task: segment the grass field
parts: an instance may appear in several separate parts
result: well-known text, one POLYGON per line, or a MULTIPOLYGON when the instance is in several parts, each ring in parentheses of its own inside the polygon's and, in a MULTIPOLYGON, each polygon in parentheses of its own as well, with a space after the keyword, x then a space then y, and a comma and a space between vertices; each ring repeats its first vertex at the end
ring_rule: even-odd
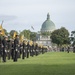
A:
POLYGON ((2 63, 1 61, 0 66, 0 75, 75 75, 75 54, 73 53, 59 52, 49 52, 42 55, 41 53, 39 56, 37 56, 31 57, 27 59, 21 60, 23 59, 19 59, 18 62, 14 62, 11 60, 7 60, 7 62, 6 63, 2 63))

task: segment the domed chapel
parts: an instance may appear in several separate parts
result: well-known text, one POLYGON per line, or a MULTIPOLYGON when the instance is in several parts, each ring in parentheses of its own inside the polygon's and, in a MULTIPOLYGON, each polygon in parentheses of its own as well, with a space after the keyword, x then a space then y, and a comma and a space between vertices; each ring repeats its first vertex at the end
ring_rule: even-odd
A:
POLYGON ((51 32, 55 30, 55 24, 50 20, 50 16, 48 12, 47 16, 47 20, 43 23, 41 28, 41 32, 51 32))
POLYGON ((51 21, 49 13, 47 14, 47 18, 43 23, 40 31, 41 32, 37 34, 36 38, 36 42, 44 45, 51 46, 51 42, 50 35, 46 36, 41 35, 41 33, 47 32, 51 33, 52 32, 56 29, 55 26, 55 24, 51 21))

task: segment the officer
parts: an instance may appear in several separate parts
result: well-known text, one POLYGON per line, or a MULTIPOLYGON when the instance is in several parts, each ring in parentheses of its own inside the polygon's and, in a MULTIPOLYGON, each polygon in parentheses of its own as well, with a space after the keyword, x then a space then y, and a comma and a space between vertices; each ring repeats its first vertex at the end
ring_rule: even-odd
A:
POLYGON ((11 54, 13 60, 14 58, 14 40, 11 40, 11 54))
POLYGON ((19 43, 19 37, 20 36, 16 35, 14 41, 14 62, 16 62, 18 57, 18 53, 19 43))
POLYGON ((6 62, 6 58, 7 48, 7 43, 8 37, 6 35, 2 41, 3 47, 3 62, 6 62))
POLYGON ((2 34, 2 30, 0 30, 0 60, 2 56, 2 45, 3 47, 2 42, 3 38, 2 34))
POLYGON ((35 46, 33 41, 32 48, 32 53, 34 57, 35 54, 35 46))
POLYGON ((29 48, 30 52, 30 56, 34 57, 33 56, 33 51, 32 44, 33 46, 33 41, 31 41, 29 42, 30 50, 29 48))
POLYGON ((34 49, 35 47, 35 54, 37 57, 38 53, 38 44, 36 43, 34 43, 35 45, 34 49))
POLYGON ((11 39, 8 39, 7 44, 7 52, 8 60, 10 60, 11 54, 12 44, 11 39))
POLYGON ((42 54, 44 54, 44 46, 42 46, 41 50, 42 48, 42 54))
POLYGON ((41 52, 41 45, 38 45, 38 48, 40 54, 41 52))
POLYGON ((24 53, 25 51, 25 57, 29 56, 28 55, 27 53, 29 52, 28 49, 28 41, 26 39, 24 43, 26 44, 24 44, 25 48, 24 53))
POLYGON ((18 58, 21 58, 21 56, 23 49, 23 42, 20 42, 20 44, 18 52, 18 58))
POLYGON ((29 42, 28 40, 27 47, 27 58, 29 58, 30 47, 29 42))
POLYGON ((25 59, 25 54, 26 56, 25 52, 26 54, 25 48, 26 44, 25 46, 25 41, 24 39, 23 44, 22 55, 22 59, 25 59))
POLYGON ((40 47, 40 51, 43 55, 43 45, 41 43, 40 47))

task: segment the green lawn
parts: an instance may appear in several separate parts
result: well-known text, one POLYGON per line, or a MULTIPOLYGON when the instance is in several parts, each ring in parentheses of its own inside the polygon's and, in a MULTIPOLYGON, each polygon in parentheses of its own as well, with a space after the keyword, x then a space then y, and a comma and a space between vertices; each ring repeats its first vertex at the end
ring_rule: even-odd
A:
POLYGON ((8 59, 6 63, 4 63, 0 62, 0 75, 75 75, 75 54, 73 53, 59 52, 49 52, 42 55, 41 53, 39 56, 37 56, 31 57, 27 59, 21 60, 23 59, 19 59, 18 62, 14 62, 11 60, 9 61, 8 59))

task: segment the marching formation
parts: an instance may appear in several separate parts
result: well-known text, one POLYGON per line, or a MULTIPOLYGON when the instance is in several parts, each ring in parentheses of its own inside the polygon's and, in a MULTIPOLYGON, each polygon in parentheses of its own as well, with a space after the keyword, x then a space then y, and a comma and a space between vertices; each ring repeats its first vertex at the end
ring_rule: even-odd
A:
MULTIPOLYGON (((1 36, 0 34, 0 60, 1 58, 3 62, 6 62, 7 58, 9 61, 12 57, 12 59, 15 63, 18 59, 19 58, 26 59, 24 58, 29 58, 29 56, 33 56, 32 57, 35 55, 36 56, 40 54, 40 53, 44 54, 43 53, 47 52, 47 47, 42 45, 40 45, 32 41, 28 41, 26 40, 20 41, 19 36, 20 35, 15 35, 15 37, 12 41, 10 38, 9 40, 7 36, 1 36)), ((1 31, 0 30, 0 32, 1 32, 1 31)))

